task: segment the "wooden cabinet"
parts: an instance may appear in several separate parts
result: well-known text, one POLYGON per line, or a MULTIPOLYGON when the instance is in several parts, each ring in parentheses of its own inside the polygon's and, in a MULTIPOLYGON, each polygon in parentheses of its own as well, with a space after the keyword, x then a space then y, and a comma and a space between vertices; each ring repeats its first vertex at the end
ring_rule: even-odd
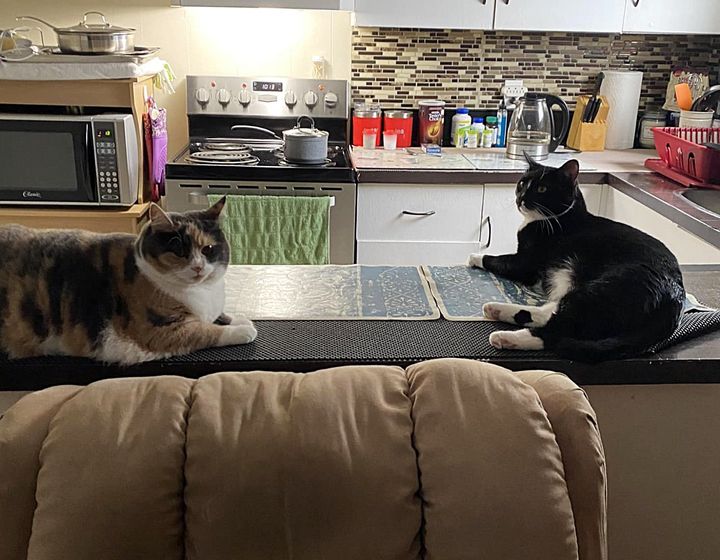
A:
POLYGON ((600 3, 596 0, 497 0, 494 23, 494 29, 501 30, 594 32, 614 33, 622 30, 626 0, 606 0, 600 3))
MULTIPOLYGON (((485 184, 482 220, 481 244, 483 252, 492 255, 510 254, 517 252, 517 232, 524 219, 516 207, 515 198, 515 184, 485 184)), ((580 187, 586 202, 586 206, 590 212, 596 214, 600 214, 602 196, 604 185, 585 185, 580 187)))
POLYGON ((674 0, 626 0, 626 6, 623 27, 623 31, 627 33, 675 33, 698 34, 720 34, 720 0, 692 0, 692 2, 680 3, 674 0))
MULTIPOLYGON (((362 26, 429 28, 478 29, 493 29, 493 17, 496 0, 446 0, 442 2, 435 0, 355 0, 355 10, 356 24, 362 26)), ((497 0, 499 4, 503 0, 497 0)))
POLYGON ((614 188, 607 188, 603 206, 602 215, 610 219, 630 225, 662 241, 675 255, 681 264, 720 264, 720 250, 696 236, 684 230, 670 220, 614 188))
POLYGON ((120 232, 138 234, 147 219, 147 213, 150 203, 135 205, 126 209, 114 209, 66 208, 62 209, 50 208, 31 208, 15 206, 0 207, 0 225, 19 224, 32 228, 47 229, 83 229, 100 233, 109 233, 120 232))
POLYGON ((357 219, 357 263, 362 264, 384 264, 405 265, 428 264, 446 265, 464 263, 469 253, 476 252, 479 248, 483 194, 483 185, 460 185, 444 186, 405 184, 360 184, 358 188, 357 219))

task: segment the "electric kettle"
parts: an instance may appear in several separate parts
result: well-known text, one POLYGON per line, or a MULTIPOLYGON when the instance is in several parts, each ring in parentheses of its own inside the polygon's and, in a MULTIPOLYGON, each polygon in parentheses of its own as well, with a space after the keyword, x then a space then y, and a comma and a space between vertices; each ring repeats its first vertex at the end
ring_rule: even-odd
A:
POLYGON ((524 159, 526 154, 536 160, 542 160, 548 157, 549 152, 554 152, 567 132, 570 119, 569 109, 566 103, 558 97, 550 94, 534 93, 527 93, 519 101, 515 109, 508 129, 506 154, 509 159, 524 159), (554 105, 560 108, 561 119, 559 124, 556 128, 551 109, 554 105))

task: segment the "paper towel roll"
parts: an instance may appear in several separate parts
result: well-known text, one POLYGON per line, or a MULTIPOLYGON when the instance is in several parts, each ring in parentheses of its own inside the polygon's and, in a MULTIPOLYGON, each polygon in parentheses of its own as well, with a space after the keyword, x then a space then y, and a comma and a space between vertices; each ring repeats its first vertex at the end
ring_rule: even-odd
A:
POLYGON ((605 144, 605 149, 627 149, 633 147, 636 128, 643 73, 638 71, 609 71, 604 72, 604 79, 601 86, 600 94, 606 97, 610 107, 607 124, 608 126, 605 144))

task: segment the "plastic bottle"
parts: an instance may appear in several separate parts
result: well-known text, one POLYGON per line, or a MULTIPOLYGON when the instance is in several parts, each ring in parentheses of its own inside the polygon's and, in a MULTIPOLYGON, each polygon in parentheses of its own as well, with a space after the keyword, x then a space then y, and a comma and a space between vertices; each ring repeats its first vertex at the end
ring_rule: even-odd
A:
POLYGON ((505 105, 504 99, 502 99, 499 108, 497 112, 498 128, 498 132, 496 145, 499 147, 505 147, 506 143, 507 131, 507 111, 505 105))
POLYGON ((472 128, 476 130, 477 130, 479 136, 481 137, 483 132, 485 128, 484 122, 484 118, 482 117, 475 117, 473 120, 472 128))
POLYGON ((453 145, 456 145, 456 136, 458 129, 464 126, 468 126, 472 124, 472 119, 469 114, 469 110, 466 108, 458 108, 455 114, 452 119, 451 124, 451 141, 453 145))
POLYGON ((472 126, 466 127, 462 130, 465 130, 465 137, 466 141, 465 146, 467 148, 477 148, 480 146, 481 138, 481 131, 480 131, 472 126))
POLYGON ((497 118, 492 116, 486 118, 486 129, 491 129, 492 139, 492 146, 496 146, 497 142, 497 135, 498 131, 497 126, 497 118))
POLYGON ((483 131, 482 138, 482 148, 488 148, 492 147, 493 141, 493 132, 491 128, 486 127, 483 131))

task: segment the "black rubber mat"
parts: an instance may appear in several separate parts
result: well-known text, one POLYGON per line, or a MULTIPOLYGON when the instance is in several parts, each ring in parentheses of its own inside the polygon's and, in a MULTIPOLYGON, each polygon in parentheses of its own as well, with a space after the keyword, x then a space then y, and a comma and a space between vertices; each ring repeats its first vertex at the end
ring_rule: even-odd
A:
MULTIPOLYGON (((130 367, 108 366, 85 359, 57 357, 46 357, 10 361, 0 355, 0 390, 31 389, 66 383, 83 384, 102 378, 122 376, 172 374, 194 377, 219 371, 260 369, 294 371, 309 371, 324 367, 363 363, 404 365, 433 358, 456 357, 484 360, 507 365, 516 362, 522 367, 558 367, 559 360, 551 352, 498 350, 489 345, 488 338, 491 332, 514 327, 493 322, 457 322, 442 320, 430 321, 257 321, 258 339, 250 345, 207 349, 186 355, 130 367)), ((695 312, 685 314, 678 329, 670 338, 651 349, 659 351, 692 338, 720 329, 720 312, 695 312)))

